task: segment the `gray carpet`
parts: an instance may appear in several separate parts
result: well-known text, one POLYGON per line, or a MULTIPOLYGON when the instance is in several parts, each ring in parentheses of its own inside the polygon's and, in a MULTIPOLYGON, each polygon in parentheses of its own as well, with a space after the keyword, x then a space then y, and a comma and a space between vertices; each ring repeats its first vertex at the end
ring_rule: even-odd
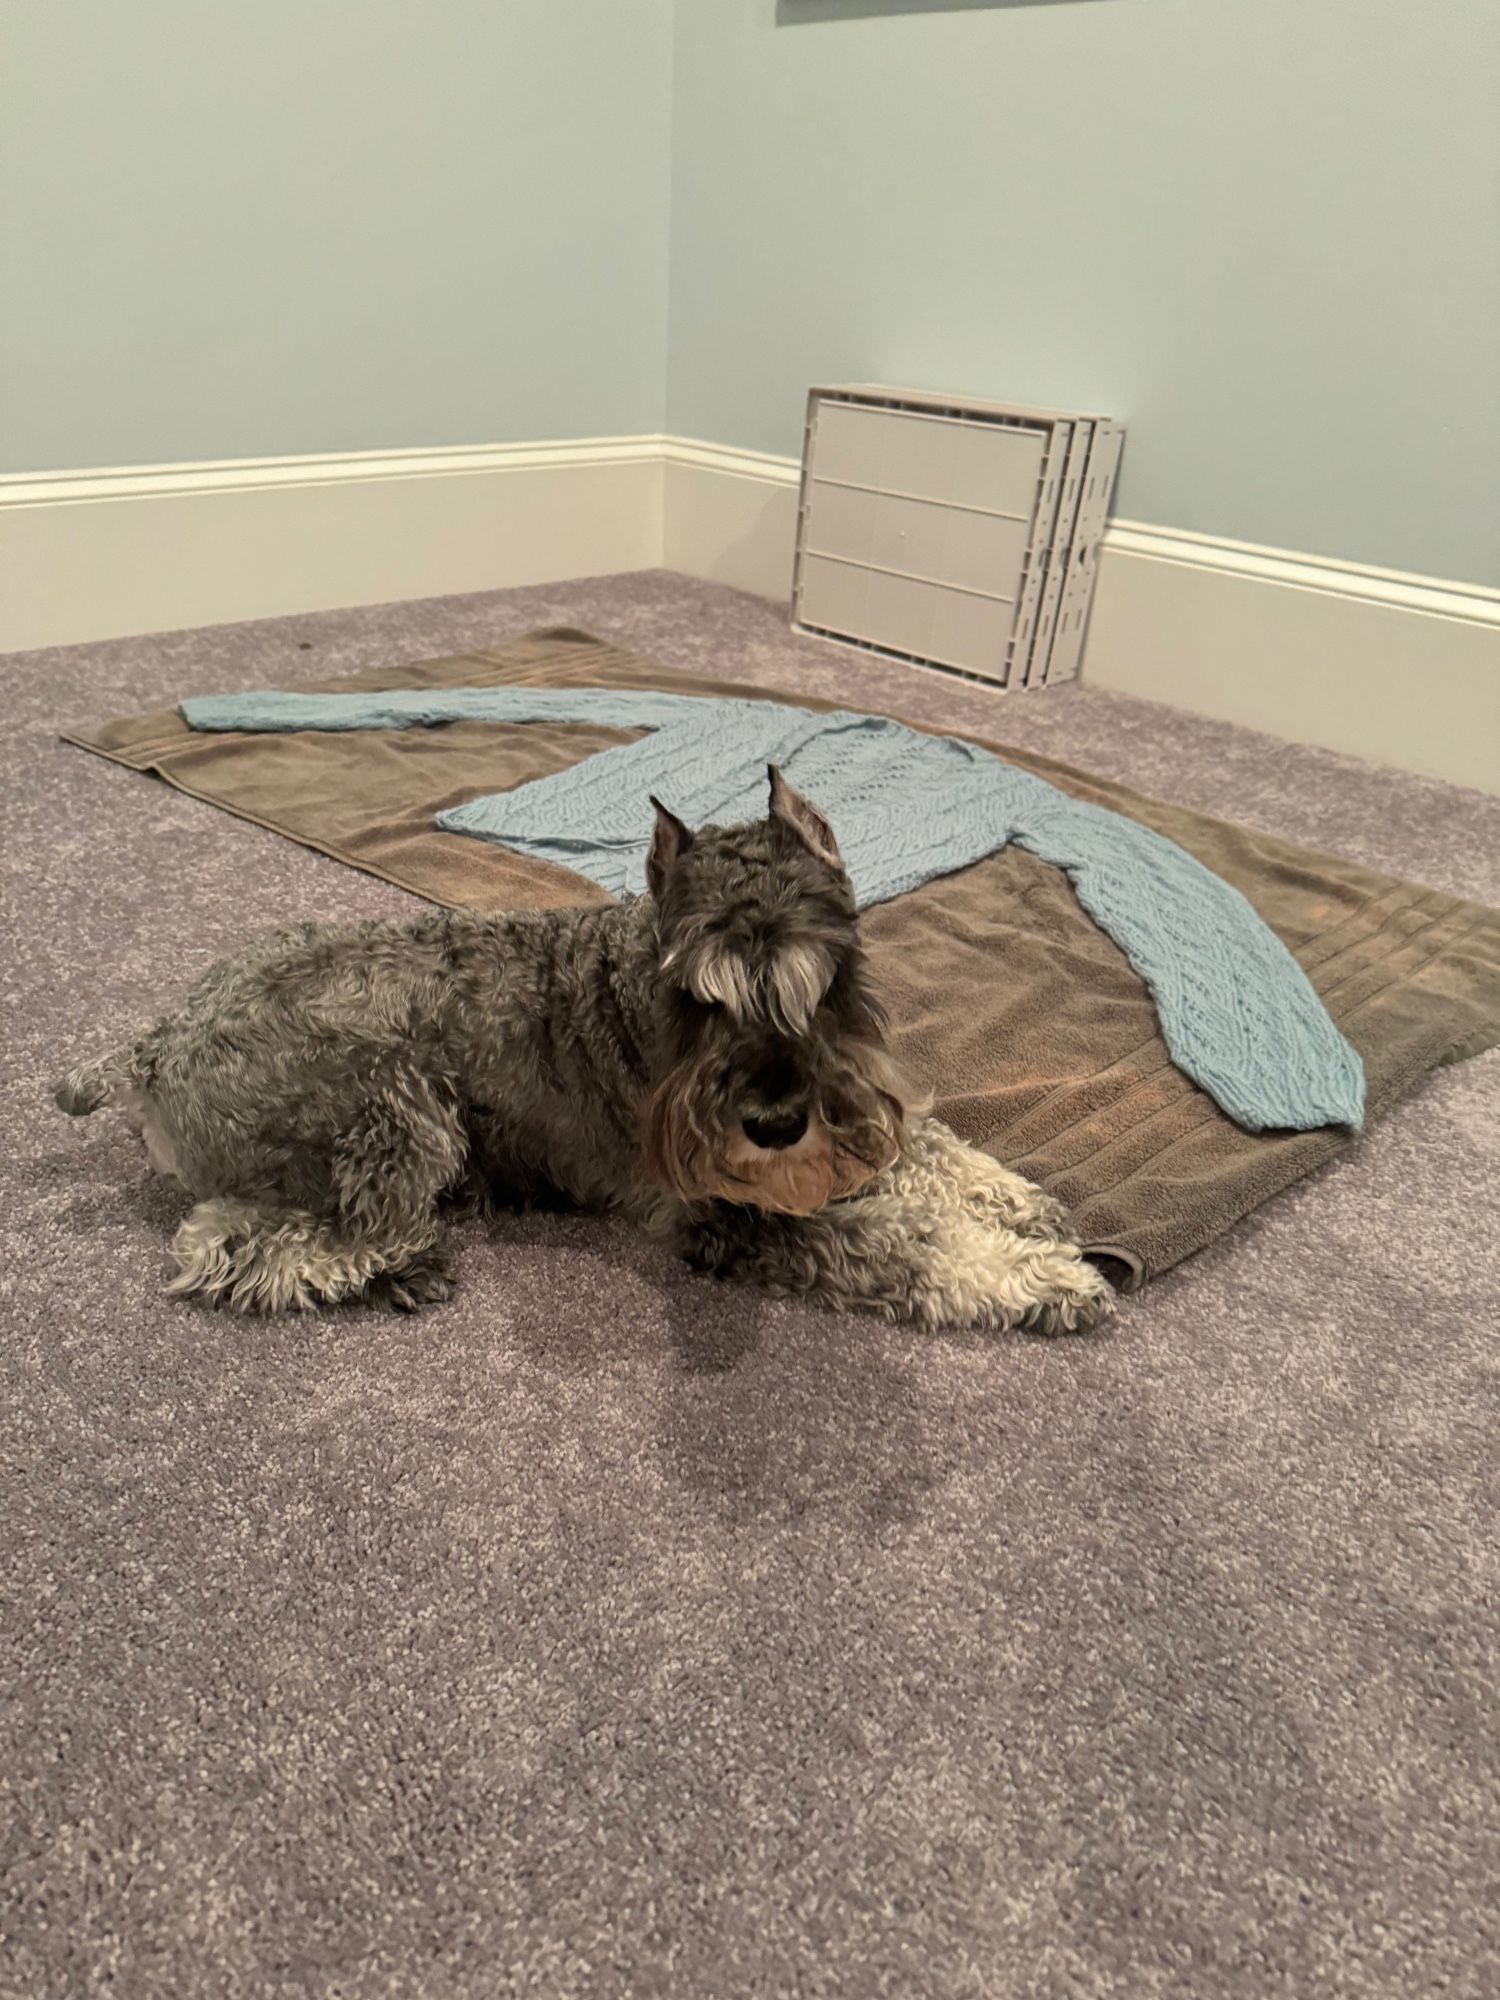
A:
POLYGON ((54 741, 55 728, 203 691, 492 642, 543 622, 573 621, 660 658, 967 725, 1470 896, 1500 900, 1500 801, 1084 689, 1003 698, 793 639, 759 602, 656 574, 13 657, 4 684, 21 739, 3 797, 8 936, 0 1520, 0 1990, 7 1996, 840 1996, 1485 1995, 1500 1987, 1494 1522, 1500 1059, 1447 1071, 1343 1160, 1128 1305, 1102 1339, 923 1339, 718 1290, 603 1225, 537 1217, 464 1232, 456 1301, 411 1323, 352 1310, 317 1322, 241 1323, 161 1300, 164 1243, 179 1211, 116 1121, 64 1122, 43 1089, 61 1062, 142 1025, 174 983, 256 930, 288 918, 399 914, 401 894, 54 741))

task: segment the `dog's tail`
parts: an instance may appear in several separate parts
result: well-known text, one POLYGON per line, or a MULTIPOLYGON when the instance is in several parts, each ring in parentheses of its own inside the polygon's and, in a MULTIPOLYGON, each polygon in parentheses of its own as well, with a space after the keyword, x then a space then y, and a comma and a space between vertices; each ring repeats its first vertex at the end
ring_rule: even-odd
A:
POLYGON ((97 1061, 74 1068, 54 1088, 54 1100, 60 1109, 72 1116, 88 1115, 112 1100, 117 1091, 149 1080, 150 1068, 142 1059, 140 1044, 97 1061))

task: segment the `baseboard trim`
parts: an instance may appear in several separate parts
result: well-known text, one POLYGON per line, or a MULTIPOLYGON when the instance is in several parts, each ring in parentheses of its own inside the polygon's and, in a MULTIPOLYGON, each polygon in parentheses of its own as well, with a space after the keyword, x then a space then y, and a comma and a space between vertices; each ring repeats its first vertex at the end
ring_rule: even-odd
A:
POLYGON ((800 466, 797 460, 742 448, 719 445, 668 435, 658 441, 667 463, 691 470, 700 470, 763 481, 778 487, 798 488, 800 481, 800 466))
POLYGON ((662 439, 651 435, 479 447, 335 454, 0 477, 0 651, 8 652, 287 613, 472 591, 658 566, 662 558, 662 439))
POLYGON ((782 601, 790 599, 801 466, 794 460, 667 435, 661 440, 664 469, 663 559, 665 567, 782 601))
POLYGON ((483 473, 658 462, 665 441, 652 435, 429 449, 402 449, 63 471, 49 474, 0 476, 0 508, 200 494, 483 473))
MULTIPOLYGON (((675 436, 645 435, 492 446, 338 454, 0 477, 0 652, 181 627, 662 566, 784 601, 790 591, 799 479, 797 460, 675 436)), ((1107 529, 1083 674, 1095 684, 1486 789, 1500 790, 1500 591, 1125 520, 1107 529)))
POLYGON ((1490 791, 1500 791, 1500 592, 1120 522, 1106 533, 1084 663, 1086 681, 1296 740, 1490 791))
POLYGON ((1500 590, 1317 557, 1180 530, 1170 530, 1119 520, 1108 527, 1103 546, 1117 555, 1173 564, 1284 587, 1346 598, 1386 608, 1461 620, 1500 629, 1500 590))

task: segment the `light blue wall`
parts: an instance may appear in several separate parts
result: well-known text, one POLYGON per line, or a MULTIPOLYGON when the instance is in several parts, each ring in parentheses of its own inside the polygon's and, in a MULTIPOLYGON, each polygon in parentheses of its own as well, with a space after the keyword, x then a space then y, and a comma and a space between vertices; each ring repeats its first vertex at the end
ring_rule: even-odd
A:
POLYGON ((660 430, 664 405, 671 0, 0 0, 0 467, 25 470, 660 430))
POLYGON ((16 470, 655 431, 795 453, 808 382, 862 378, 1110 410, 1132 426, 1120 511, 1141 520, 1456 578, 1500 581, 1500 3, 1473 0, 675 0, 654 0, 0 0, 0 468, 16 470))
POLYGON ((677 16, 669 423, 674 432, 778 452, 798 452, 803 391, 812 380, 873 380, 1111 411, 1131 424, 1119 511, 1140 520, 1455 578, 1500 581, 1500 6, 1493 0, 1075 0, 953 8, 889 0, 682 0, 677 16))

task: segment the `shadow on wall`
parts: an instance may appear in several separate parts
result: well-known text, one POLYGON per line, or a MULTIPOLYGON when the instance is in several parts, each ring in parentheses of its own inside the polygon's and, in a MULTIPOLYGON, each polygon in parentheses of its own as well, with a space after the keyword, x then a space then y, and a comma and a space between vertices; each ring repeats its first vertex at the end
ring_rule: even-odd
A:
POLYGON ((1020 7, 1084 4, 1097 4, 1099 0, 776 0, 776 21, 779 26, 794 25, 901 14, 938 13, 984 9, 995 10, 1020 7))

